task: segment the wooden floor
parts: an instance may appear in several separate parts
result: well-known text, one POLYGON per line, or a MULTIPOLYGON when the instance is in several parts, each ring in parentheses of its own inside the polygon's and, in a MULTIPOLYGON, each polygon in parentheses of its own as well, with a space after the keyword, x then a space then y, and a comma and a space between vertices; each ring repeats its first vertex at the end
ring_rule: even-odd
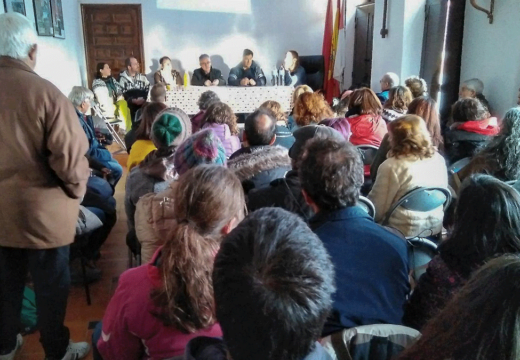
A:
MULTIPOLYGON (((102 280, 90 286, 92 302, 91 306, 87 306, 84 288, 80 286, 72 286, 70 292, 65 323, 70 331, 70 339, 76 342, 83 341, 91 342, 92 329, 96 322, 102 319, 104 312, 117 285, 118 276, 127 269, 128 261, 128 255, 125 240, 127 231, 126 218, 124 207, 124 188, 126 180, 126 164, 127 156, 125 152, 124 155, 117 155, 113 156, 125 167, 125 173, 116 188, 115 196, 117 203, 117 212, 118 220, 106 242, 101 249, 102 256, 97 266, 103 271, 102 280)), ((39 340, 39 332, 24 337, 24 343, 14 360, 39 360, 44 359, 44 353, 39 340)), ((92 351, 85 359, 92 360, 92 351)))

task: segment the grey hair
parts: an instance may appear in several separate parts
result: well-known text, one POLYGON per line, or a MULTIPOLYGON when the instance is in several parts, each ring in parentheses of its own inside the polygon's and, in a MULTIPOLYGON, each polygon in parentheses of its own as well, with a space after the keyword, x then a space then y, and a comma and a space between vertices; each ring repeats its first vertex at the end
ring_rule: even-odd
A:
POLYGON ((464 81, 463 84, 468 89, 473 91, 477 94, 482 94, 484 90, 484 86, 483 82, 479 79, 478 78, 474 78, 464 81))
POLYGON ((80 86, 74 86, 68 97, 75 107, 77 107, 81 105, 84 101, 94 99, 94 95, 92 91, 87 88, 80 86))
POLYGON ((0 56, 5 56, 20 60, 26 59, 31 49, 37 42, 37 35, 30 21, 24 16, 18 13, 0 14, 0 56))
POLYGON ((389 84, 391 88, 399 85, 400 81, 400 80, 399 76, 395 73, 391 72, 387 72, 383 77, 384 80, 389 84))
POLYGON ((209 59, 211 57, 207 54, 203 54, 199 56, 199 61, 200 61, 207 58, 209 59))

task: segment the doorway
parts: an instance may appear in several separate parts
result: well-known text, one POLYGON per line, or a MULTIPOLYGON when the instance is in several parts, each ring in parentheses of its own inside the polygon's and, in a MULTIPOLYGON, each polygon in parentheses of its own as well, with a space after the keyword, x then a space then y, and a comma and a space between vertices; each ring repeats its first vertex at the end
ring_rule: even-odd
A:
POLYGON ((354 63, 353 65, 352 84, 355 86, 363 85, 369 87, 371 83, 372 56, 373 44, 374 20, 375 3, 373 3, 356 6, 355 25, 354 63))
POLYGON ((145 64, 143 45, 143 35, 142 26, 141 5, 101 5, 81 4, 82 13, 88 82, 89 88, 96 75, 96 67, 98 63, 103 62, 108 63, 112 71, 112 75, 117 79, 120 72, 126 69, 125 63, 125 59, 131 56, 136 57, 141 64, 145 64))

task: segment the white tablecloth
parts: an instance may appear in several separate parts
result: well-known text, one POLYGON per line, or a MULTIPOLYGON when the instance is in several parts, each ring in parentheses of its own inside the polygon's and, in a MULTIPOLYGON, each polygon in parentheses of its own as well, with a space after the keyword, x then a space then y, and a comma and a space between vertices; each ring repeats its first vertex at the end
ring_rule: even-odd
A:
POLYGON ((293 87, 276 87, 271 86, 257 87, 229 87, 225 86, 217 87, 208 87, 190 86, 186 88, 182 87, 177 87, 171 90, 167 91, 166 100, 166 104, 171 107, 178 107, 190 115, 198 113, 199 109, 197 102, 201 94, 208 90, 214 91, 218 95, 220 99, 231 107, 235 113, 250 113, 254 111, 263 103, 268 100, 274 100, 280 103, 284 111, 290 111, 292 108, 292 95, 294 91, 293 87))

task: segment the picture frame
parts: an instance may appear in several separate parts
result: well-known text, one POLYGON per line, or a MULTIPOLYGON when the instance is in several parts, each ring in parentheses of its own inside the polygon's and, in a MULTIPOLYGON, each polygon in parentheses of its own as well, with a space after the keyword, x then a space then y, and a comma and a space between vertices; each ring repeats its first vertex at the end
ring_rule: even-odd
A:
POLYGON ((25 0, 3 0, 4 5, 4 9, 6 13, 15 12, 19 13, 25 16, 26 16, 25 0))
POLYGON ((50 0, 51 6, 52 17, 53 25, 53 37, 58 38, 65 39, 64 18, 63 11, 62 0, 50 0))
POLYGON ((33 0, 34 13, 35 15, 36 29, 39 36, 53 36, 54 31, 52 14, 51 5, 51 0, 33 0))

